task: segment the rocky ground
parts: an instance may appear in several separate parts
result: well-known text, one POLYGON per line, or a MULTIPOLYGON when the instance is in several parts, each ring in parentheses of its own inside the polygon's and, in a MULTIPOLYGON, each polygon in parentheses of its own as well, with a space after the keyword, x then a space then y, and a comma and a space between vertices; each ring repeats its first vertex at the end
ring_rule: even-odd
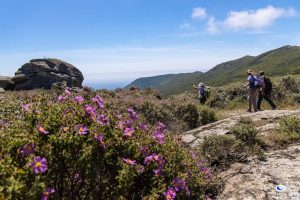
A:
POLYGON ((220 176, 225 183, 225 186, 221 195, 218 199, 227 200, 296 200, 300 200, 300 145, 294 145, 285 150, 279 150, 267 153, 267 161, 258 161, 257 159, 253 159, 244 164, 238 163, 232 165, 230 169, 220 174, 220 176), (281 185, 286 186, 286 190, 281 192, 276 191, 276 186, 281 185))
MULTIPOLYGON (((227 170, 219 174, 219 176, 224 182, 224 186, 222 194, 217 199, 226 200, 300 200, 300 145, 294 145, 286 149, 267 152, 265 161, 261 161, 255 158, 251 158, 247 163, 235 163, 227 170), (280 192, 276 191, 276 185, 284 185, 287 190, 280 192)), ((276 110, 272 111, 266 111, 255 113, 243 114, 238 116, 234 116, 187 132, 182 136, 182 140, 192 147, 197 146, 204 136, 215 134, 221 135, 229 133, 229 129, 239 121, 243 117, 251 118, 259 131, 260 134, 266 134, 271 131, 275 131, 279 126, 278 122, 281 117, 293 115, 300 116, 300 110, 276 110)))
POLYGON ((237 123, 238 123, 241 118, 248 118, 252 119, 257 128, 260 132, 260 134, 265 134, 272 130, 276 130, 279 126, 278 122, 281 117, 286 116, 295 115, 300 116, 300 109, 298 110, 271 110, 263 111, 255 113, 248 113, 232 117, 212 123, 184 133, 181 139, 190 146, 193 147, 197 146, 204 136, 213 135, 211 134, 223 135, 229 133, 229 129, 237 123))

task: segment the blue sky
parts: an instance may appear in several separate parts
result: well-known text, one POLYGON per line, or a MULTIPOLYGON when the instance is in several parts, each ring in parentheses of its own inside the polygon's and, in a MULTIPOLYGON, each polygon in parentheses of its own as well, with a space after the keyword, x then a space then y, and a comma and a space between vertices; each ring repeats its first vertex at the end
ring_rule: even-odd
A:
POLYGON ((113 82, 123 84, 141 76, 149 76, 161 74, 197 71, 205 71, 222 62, 238 58, 245 55, 257 55, 265 51, 285 45, 300 45, 300 0, 166 0, 40 0, 0 0, 0 75, 7 75, 12 76, 21 65, 33 58, 44 57, 53 57, 62 59, 78 67, 83 73, 85 77, 85 83, 103 83, 103 85, 113 82))

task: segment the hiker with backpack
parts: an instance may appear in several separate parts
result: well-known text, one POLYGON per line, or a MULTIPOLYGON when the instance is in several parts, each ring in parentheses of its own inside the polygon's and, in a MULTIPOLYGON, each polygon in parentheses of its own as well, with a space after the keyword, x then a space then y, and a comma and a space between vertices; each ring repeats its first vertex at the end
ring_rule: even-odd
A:
MULTIPOLYGON (((208 92, 205 86, 202 82, 200 82, 197 87, 193 84, 193 88, 199 91, 199 102, 203 105, 206 101, 208 97, 208 92)), ((208 86, 207 88, 209 88, 208 86)))
POLYGON ((266 77, 263 71, 260 71, 259 73, 262 78, 264 82, 264 86, 263 90, 260 90, 258 95, 257 108, 260 112, 261 110, 261 103, 264 98, 269 104, 272 108, 272 110, 275 110, 276 108, 276 106, 271 99, 272 85, 272 83, 268 77, 266 77))
POLYGON ((255 77, 253 72, 250 70, 248 70, 247 73, 248 77, 247 80, 247 84, 245 86, 248 90, 248 94, 249 106, 248 110, 245 111, 250 112, 252 112, 252 106, 255 113, 256 111, 257 113, 257 99, 259 87, 259 85, 262 85, 262 81, 255 77))

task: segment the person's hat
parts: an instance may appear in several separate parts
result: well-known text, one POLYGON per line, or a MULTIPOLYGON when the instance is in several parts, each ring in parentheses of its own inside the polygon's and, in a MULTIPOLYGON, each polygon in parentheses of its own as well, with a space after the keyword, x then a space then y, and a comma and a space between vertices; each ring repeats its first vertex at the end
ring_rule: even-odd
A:
POLYGON ((261 76, 264 75, 264 71, 260 71, 259 73, 261 76))
POLYGON ((204 85, 201 81, 198 85, 200 87, 204 85))
POLYGON ((247 72, 248 74, 252 74, 253 73, 252 70, 249 69, 247 72))

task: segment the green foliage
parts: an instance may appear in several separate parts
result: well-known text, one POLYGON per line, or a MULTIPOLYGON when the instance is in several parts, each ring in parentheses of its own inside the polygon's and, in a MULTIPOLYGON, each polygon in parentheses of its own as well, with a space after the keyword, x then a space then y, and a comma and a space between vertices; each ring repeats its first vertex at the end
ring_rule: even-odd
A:
POLYGON ((280 132, 290 134, 298 134, 300 138, 300 119, 298 117, 292 116, 288 116, 290 117, 285 117, 280 120, 280 132))
POLYGON ((213 109, 206 107, 201 107, 200 110, 200 124, 203 125, 204 125, 217 121, 217 119, 215 111, 213 109))
POLYGON ((253 147, 260 142, 260 141, 257 136, 258 136, 258 131, 252 126, 254 125, 246 124, 237 124, 231 128, 230 133, 234 135, 236 138, 237 139, 241 141, 246 145, 252 147, 253 147))
MULTIPOLYGON (((177 199, 203 199, 205 194, 216 186, 210 186, 211 175, 198 164, 200 158, 192 156, 188 150, 175 138, 168 132, 162 130, 162 124, 149 125, 140 115, 136 120, 133 111, 127 112, 127 103, 113 100, 106 102, 103 109, 90 100, 95 96, 94 92, 86 91, 80 94, 84 99, 83 103, 75 100, 75 94, 65 95, 60 103, 56 95, 41 91, 28 91, 30 92, 7 93, 5 98, 1 99, 0 110, 1 108, 0 145, 0 198, 7 199, 40 199, 47 188, 52 188, 56 191, 51 195, 55 199, 162 199, 164 193, 169 186, 174 187, 173 180, 177 178, 182 180, 186 180, 190 195, 184 190, 177 192, 177 199), (41 166, 36 164, 31 166, 37 156, 47 159, 48 169, 43 173, 34 173, 33 167, 41 166), (27 155, 23 155, 24 145, 35 144, 34 150, 27 155), (154 153, 158 154, 156 161, 146 162, 146 157, 154 153), (96 117, 87 111, 85 105, 91 105, 96 111, 96 117), (153 170, 161 169, 163 174, 155 176, 153 170), (127 128, 133 128, 133 133, 126 136, 127 128), (108 123, 99 119, 100 115, 109 119, 108 123), (150 153, 143 153, 140 148, 147 148, 150 153), (21 104, 29 105, 28 109, 21 109, 21 104), (81 127, 87 127, 87 133, 83 134, 81 127), (41 126, 45 129, 36 129, 41 126), (102 138, 98 139, 100 133, 102 138)), ((101 97, 113 98, 116 94, 106 91, 100 91, 101 97)), ((153 109, 148 102, 146 110, 153 109)), ((159 119, 159 115, 151 114, 154 118, 159 119)))
POLYGON ((266 137, 267 142, 274 148, 282 148, 287 146, 290 144, 296 143, 300 141, 300 120, 298 117, 292 116, 287 116, 289 117, 285 117, 281 118, 280 123, 279 131, 272 133, 266 137))
POLYGON ((223 86, 233 82, 246 80, 246 70, 251 69, 257 72, 263 70, 267 75, 272 76, 291 74, 299 74, 300 70, 300 47, 296 46, 283 46, 283 47, 269 51, 257 56, 247 56, 231 61, 222 63, 205 73, 199 72, 175 74, 170 74, 145 78, 141 78, 136 80, 130 84, 144 88, 149 87, 159 89, 163 96, 168 96, 181 93, 192 89, 192 84, 196 84, 200 82, 213 86, 223 86))
POLYGON ((243 123, 238 123, 230 129, 230 135, 214 135, 207 137, 205 137, 200 145, 200 151, 203 156, 207 159, 211 166, 221 167, 219 168, 229 167, 231 163, 238 161, 244 161, 248 157, 252 155, 257 155, 261 159, 265 158, 264 157, 263 149, 265 148, 265 144, 258 136, 258 132, 253 125, 249 119, 244 118, 240 120, 243 123))
POLYGON ((228 135, 211 135, 213 136, 205 137, 203 140, 200 145, 200 154, 204 156, 208 161, 211 166, 223 168, 225 167, 229 167, 230 164, 236 161, 240 161, 245 159, 248 156, 245 147, 241 141, 237 140, 232 136, 228 135))
POLYGON ((190 129, 195 128, 199 126, 199 114, 197 106, 193 104, 185 104, 183 105, 178 107, 175 115, 180 119, 186 123, 190 129))

